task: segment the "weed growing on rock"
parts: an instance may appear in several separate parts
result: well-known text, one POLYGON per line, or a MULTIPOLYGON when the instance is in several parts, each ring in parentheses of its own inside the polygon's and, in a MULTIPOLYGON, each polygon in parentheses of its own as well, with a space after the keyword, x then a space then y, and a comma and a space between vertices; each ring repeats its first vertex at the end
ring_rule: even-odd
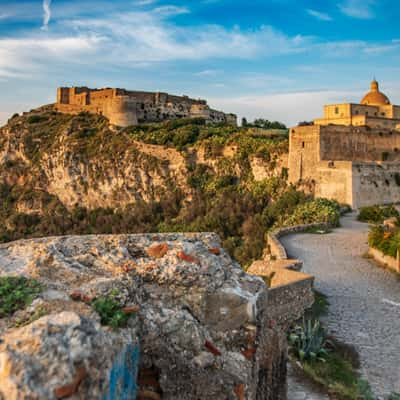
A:
POLYGON ((10 316, 19 309, 23 309, 32 303, 32 302, 39 294, 42 290, 42 286, 36 280, 23 277, 0 277, 0 318, 10 316))
POLYGON ((93 301, 92 305, 95 310, 100 316, 102 325, 110 326, 115 329, 125 327, 127 324, 129 317, 129 315, 123 312, 121 304, 115 300, 113 296, 107 297, 101 297, 93 301))

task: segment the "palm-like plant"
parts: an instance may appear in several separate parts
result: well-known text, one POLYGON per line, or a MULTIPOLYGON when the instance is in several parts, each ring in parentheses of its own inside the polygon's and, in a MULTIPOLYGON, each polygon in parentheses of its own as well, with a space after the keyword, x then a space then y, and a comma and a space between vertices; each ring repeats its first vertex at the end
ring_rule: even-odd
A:
POLYGON ((297 326, 289 333, 288 340, 291 347, 301 362, 309 360, 312 361, 318 360, 324 362, 327 351, 325 347, 326 343, 326 336, 323 328, 318 320, 313 321, 310 319, 306 321, 303 319, 303 326, 297 326))

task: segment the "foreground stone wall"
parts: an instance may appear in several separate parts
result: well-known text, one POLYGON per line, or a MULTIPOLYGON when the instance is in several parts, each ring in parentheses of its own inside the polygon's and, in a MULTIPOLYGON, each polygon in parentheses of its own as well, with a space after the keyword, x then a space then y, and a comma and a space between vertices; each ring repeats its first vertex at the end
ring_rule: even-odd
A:
POLYGON ((246 274, 222 248, 217 235, 204 234, 111 235, 75 236, 26 240, 0 245, 0 276, 23 276, 38 279, 44 289, 32 305, 0 320, 0 396, 1 400, 54 399, 179 399, 199 399, 279 400, 285 398, 286 356, 286 339, 280 328, 270 325, 267 287, 260 278, 246 274), (114 329, 100 324, 100 316, 93 310, 92 301, 104 297, 114 299, 130 317, 126 327, 114 329))
POLYGON ((306 310, 312 306, 314 302, 314 294, 313 289, 314 281, 314 277, 307 275, 290 271, 290 282, 271 287, 269 291, 269 297, 268 304, 270 311, 270 318, 285 330, 290 327, 293 323, 301 318, 306 310))

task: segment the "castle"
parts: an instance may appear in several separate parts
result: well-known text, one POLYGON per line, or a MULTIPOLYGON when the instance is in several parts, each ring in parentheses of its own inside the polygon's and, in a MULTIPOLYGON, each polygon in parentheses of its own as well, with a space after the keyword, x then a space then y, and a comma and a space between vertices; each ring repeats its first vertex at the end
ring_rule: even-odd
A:
POLYGON ((151 122, 158 122, 181 118, 194 118, 199 117, 204 118, 207 122, 218 123, 225 123, 236 126, 237 122, 237 117, 233 114, 226 114, 222 112, 211 109, 205 100, 198 100, 192 99, 186 96, 176 96, 165 93, 156 92, 130 91, 123 89, 112 88, 100 89, 90 89, 86 87, 60 87, 57 91, 57 100, 56 107, 57 111, 64 113, 76 114, 83 111, 100 114, 108 118, 112 125, 123 127, 140 123, 151 122))
POLYGON ((369 205, 400 202, 400 106, 392 105, 387 96, 380 91, 378 82, 374 80, 371 84, 371 90, 363 98, 360 104, 345 103, 325 106, 324 118, 314 120, 312 125, 294 127, 290 129, 289 152, 289 182, 300 183, 311 187, 315 196, 331 198, 350 205, 354 208, 369 205))

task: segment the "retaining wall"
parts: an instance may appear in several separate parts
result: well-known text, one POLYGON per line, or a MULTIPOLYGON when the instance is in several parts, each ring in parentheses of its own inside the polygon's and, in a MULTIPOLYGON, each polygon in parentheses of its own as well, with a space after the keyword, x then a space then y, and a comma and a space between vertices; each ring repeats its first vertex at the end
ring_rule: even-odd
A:
POLYGON ((398 273, 400 273, 400 259, 399 257, 395 258, 384 254, 384 253, 377 249, 370 247, 368 251, 368 254, 378 263, 398 273))
POLYGON ((287 235, 296 233, 303 232, 308 229, 329 229, 330 225, 326 223, 315 223, 311 224, 305 224, 282 228, 277 229, 267 234, 267 246, 264 252, 264 259, 286 260, 288 258, 286 250, 279 240, 279 238, 287 235))

